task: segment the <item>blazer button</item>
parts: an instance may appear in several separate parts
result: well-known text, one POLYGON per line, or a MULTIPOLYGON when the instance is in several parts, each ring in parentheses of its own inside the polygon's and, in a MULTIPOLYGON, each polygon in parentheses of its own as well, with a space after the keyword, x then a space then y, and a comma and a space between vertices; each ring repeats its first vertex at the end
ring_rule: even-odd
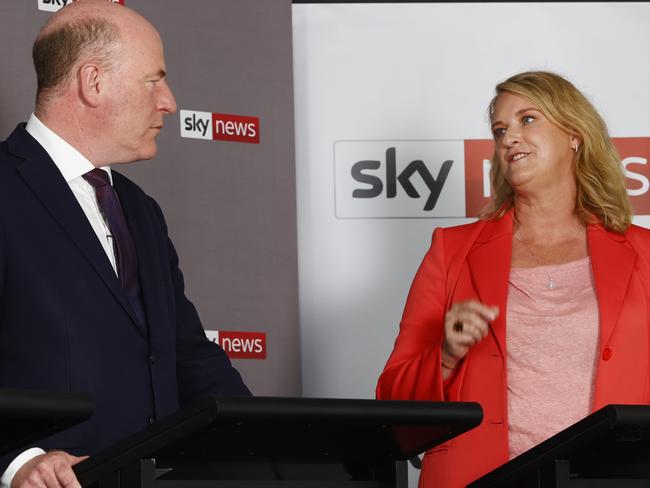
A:
POLYGON ((612 350, 610 346, 606 346, 603 350, 602 355, 602 359, 605 361, 609 361, 612 356, 612 350))
POLYGON ((150 425, 155 423, 156 419, 153 417, 149 417, 148 420, 148 422, 150 425))
POLYGON ((154 364, 156 360, 156 357, 153 353, 149 355, 149 360, 150 364, 154 364))

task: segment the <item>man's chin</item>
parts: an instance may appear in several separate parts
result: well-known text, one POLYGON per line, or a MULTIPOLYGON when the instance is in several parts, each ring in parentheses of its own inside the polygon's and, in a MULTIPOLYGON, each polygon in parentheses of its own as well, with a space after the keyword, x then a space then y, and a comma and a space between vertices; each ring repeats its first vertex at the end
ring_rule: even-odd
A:
POLYGON ((145 145, 144 147, 140 147, 137 153, 137 158, 132 161, 140 161, 149 160, 153 158, 157 155, 157 146, 154 142, 153 144, 145 145))
POLYGON ((155 146, 152 150, 144 153, 137 159, 140 160, 148 160, 152 159, 156 156, 157 152, 157 148, 155 146))
POLYGON ((118 164, 129 164, 138 161, 142 161, 149 160, 155 157, 157 153, 157 149, 154 145, 154 147, 143 151, 141 147, 139 151, 127 157, 122 158, 118 160, 114 160, 110 162, 111 165, 118 164))

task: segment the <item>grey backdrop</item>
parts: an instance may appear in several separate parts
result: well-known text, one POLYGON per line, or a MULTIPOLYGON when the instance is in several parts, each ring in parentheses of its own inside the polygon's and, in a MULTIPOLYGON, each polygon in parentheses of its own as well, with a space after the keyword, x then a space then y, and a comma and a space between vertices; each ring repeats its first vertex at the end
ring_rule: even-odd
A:
MULTIPOLYGON (((291 0, 126 0, 127 5, 143 14, 158 28, 164 43, 169 82, 180 108, 260 117, 260 144, 184 139, 180 138, 179 113, 166 117, 166 125, 158 139, 159 153, 154 160, 115 167, 138 183, 162 205, 186 280, 186 291, 199 310, 205 329, 267 332, 267 360, 233 360, 254 394, 293 396, 301 395, 298 319, 297 249, 295 197, 291 27, 291 0)), ((25 121, 33 109, 35 83, 30 50, 37 31, 52 13, 38 11, 37 0, 0 1, 0 139, 6 139, 18 122, 25 121)))

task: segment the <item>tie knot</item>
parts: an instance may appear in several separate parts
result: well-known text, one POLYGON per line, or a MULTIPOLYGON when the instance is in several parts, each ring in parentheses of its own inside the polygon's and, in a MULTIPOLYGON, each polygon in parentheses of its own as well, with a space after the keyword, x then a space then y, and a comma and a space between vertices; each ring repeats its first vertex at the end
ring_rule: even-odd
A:
POLYGON ((96 168, 84 174, 83 178, 95 188, 103 187, 110 184, 109 176, 107 172, 98 168, 96 168))

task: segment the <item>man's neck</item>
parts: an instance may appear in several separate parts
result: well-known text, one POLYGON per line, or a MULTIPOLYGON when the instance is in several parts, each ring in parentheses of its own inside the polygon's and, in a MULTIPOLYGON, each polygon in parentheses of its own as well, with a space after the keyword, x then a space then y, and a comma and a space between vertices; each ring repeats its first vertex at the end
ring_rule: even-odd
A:
POLYGON ((35 111, 35 115, 45 126, 86 158, 93 166, 98 167, 106 166, 110 162, 100 157, 100 144, 93 144, 92 129, 89 129, 90 125, 82 122, 74 110, 72 110, 63 102, 49 105, 47 108, 37 107, 35 111))

